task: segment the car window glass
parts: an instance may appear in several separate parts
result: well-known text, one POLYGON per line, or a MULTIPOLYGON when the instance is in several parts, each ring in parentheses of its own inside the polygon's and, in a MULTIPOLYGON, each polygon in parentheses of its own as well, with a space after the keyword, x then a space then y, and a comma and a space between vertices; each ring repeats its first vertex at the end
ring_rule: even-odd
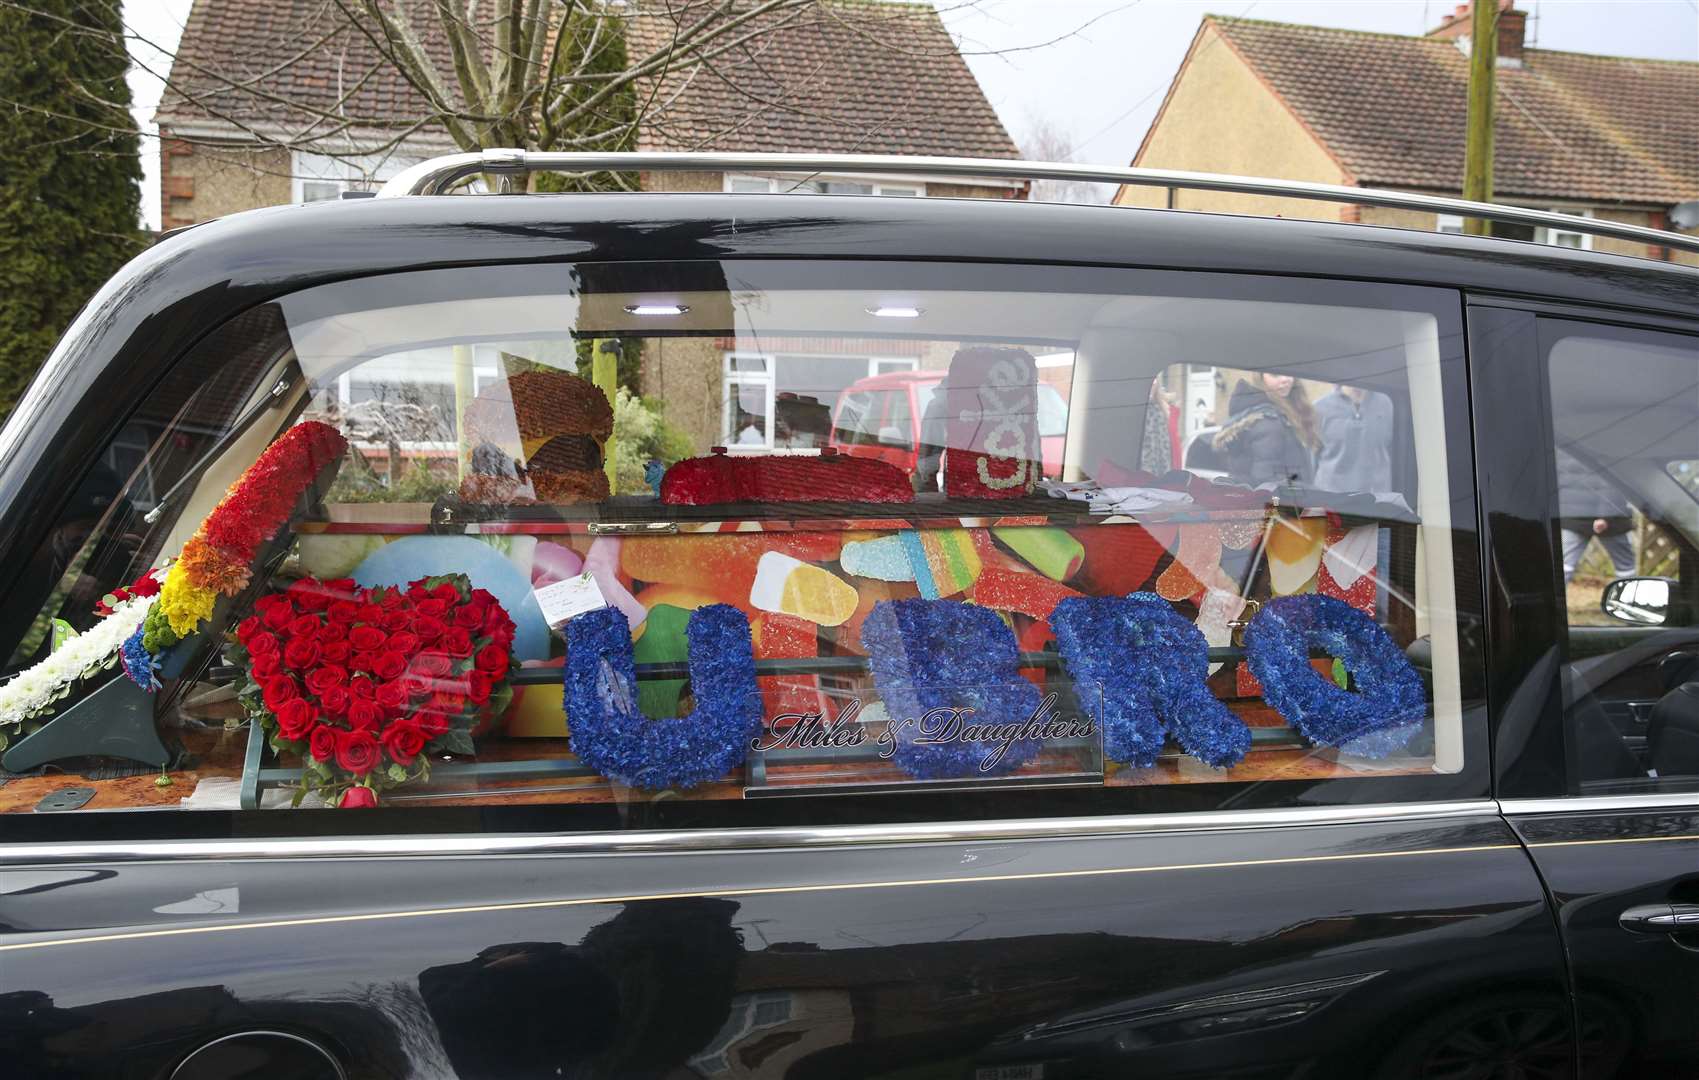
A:
POLYGON ((1540 333, 1550 375, 1555 489, 1551 525, 1560 560, 1565 607, 1563 680, 1572 790, 1583 792, 1691 787, 1699 783, 1699 561, 1699 505, 1693 498, 1693 462, 1699 458, 1699 348, 1691 338, 1545 319, 1540 333))
MULTIPOLYGON (((234 397, 269 403, 242 425, 192 405, 115 440, 42 565, 78 588, 33 599, 10 647, 18 669, 43 660, 56 620, 81 637, 140 618, 116 682, 102 671, 7 726, 19 740, 99 694, 157 720, 199 763, 187 792, 132 785, 145 806, 263 809, 375 803, 388 808, 548 808, 550 828, 590 821, 709 823, 1079 813, 1456 797, 1485 790, 1479 651, 1463 647, 1480 611, 1456 298, 1424 289, 1054 267, 760 261, 438 270, 344 282, 287 296, 234 397), (121 546, 118 561, 78 553, 121 546)), ((204 379, 224 358, 199 351, 182 361, 184 380, 204 379)))

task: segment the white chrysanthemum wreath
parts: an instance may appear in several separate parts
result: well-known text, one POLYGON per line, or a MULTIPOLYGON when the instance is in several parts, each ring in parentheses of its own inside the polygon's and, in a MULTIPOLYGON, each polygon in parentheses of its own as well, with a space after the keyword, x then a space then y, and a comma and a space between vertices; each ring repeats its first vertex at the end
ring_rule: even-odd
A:
POLYGON ((153 597, 135 597, 117 604, 110 615, 88 631, 65 640, 47 657, 0 687, 0 725, 16 725, 49 711, 53 705, 67 694, 74 683, 114 664, 118 658, 119 647, 141 624, 153 602, 153 597))

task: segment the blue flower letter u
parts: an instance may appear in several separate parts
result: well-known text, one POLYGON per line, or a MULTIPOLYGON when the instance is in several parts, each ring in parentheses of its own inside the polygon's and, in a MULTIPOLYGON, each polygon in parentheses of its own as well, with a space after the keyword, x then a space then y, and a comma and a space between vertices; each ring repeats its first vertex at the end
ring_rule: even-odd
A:
POLYGON ((609 606, 580 614, 566 623, 565 704, 573 753, 603 775, 639 789, 687 788, 722 777, 744 761, 752 739, 761 731, 761 707, 755 679, 750 627, 745 614, 730 605, 716 604, 695 610, 686 628, 688 663, 696 709, 683 718, 650 719, 639 711, 629 622, 621 611, 609 606))

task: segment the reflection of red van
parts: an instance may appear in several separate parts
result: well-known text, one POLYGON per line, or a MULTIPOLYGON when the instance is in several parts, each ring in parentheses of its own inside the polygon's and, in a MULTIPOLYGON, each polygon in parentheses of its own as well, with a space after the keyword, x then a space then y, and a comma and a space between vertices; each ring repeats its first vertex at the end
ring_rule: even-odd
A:
MULTIPOLYGON (((919 454, 920 425, 946 373, 940 370, 889 373, 861 378, 838 395, 829 444, 846 453, 877 458, 898 466, 911 476, 915 473, 919 454)), ((1037 388, 1043 474, 1047 477, 1060 477, 1068 407, 1054 386, 1040 381, 1037 388)))

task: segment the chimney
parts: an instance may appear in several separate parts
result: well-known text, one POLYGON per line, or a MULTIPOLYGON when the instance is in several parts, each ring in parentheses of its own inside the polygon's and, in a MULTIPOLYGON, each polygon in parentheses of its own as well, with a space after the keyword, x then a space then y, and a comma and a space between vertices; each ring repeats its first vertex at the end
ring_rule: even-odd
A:
MULTIPOLYGON (((1520 67, 1523 59, 1527 12, 1511 8, 1512 0, 1497 0, 1500 9, 1498 19, 1497 59, 1499 66, 1520 67)), ((1453 12, 1442 19, 1441 24, 1425 35, 1430 38, 1455 41, 1466 53, 1472 25, 1472 5, 1467 1, 1456 6, 1453 12)))

